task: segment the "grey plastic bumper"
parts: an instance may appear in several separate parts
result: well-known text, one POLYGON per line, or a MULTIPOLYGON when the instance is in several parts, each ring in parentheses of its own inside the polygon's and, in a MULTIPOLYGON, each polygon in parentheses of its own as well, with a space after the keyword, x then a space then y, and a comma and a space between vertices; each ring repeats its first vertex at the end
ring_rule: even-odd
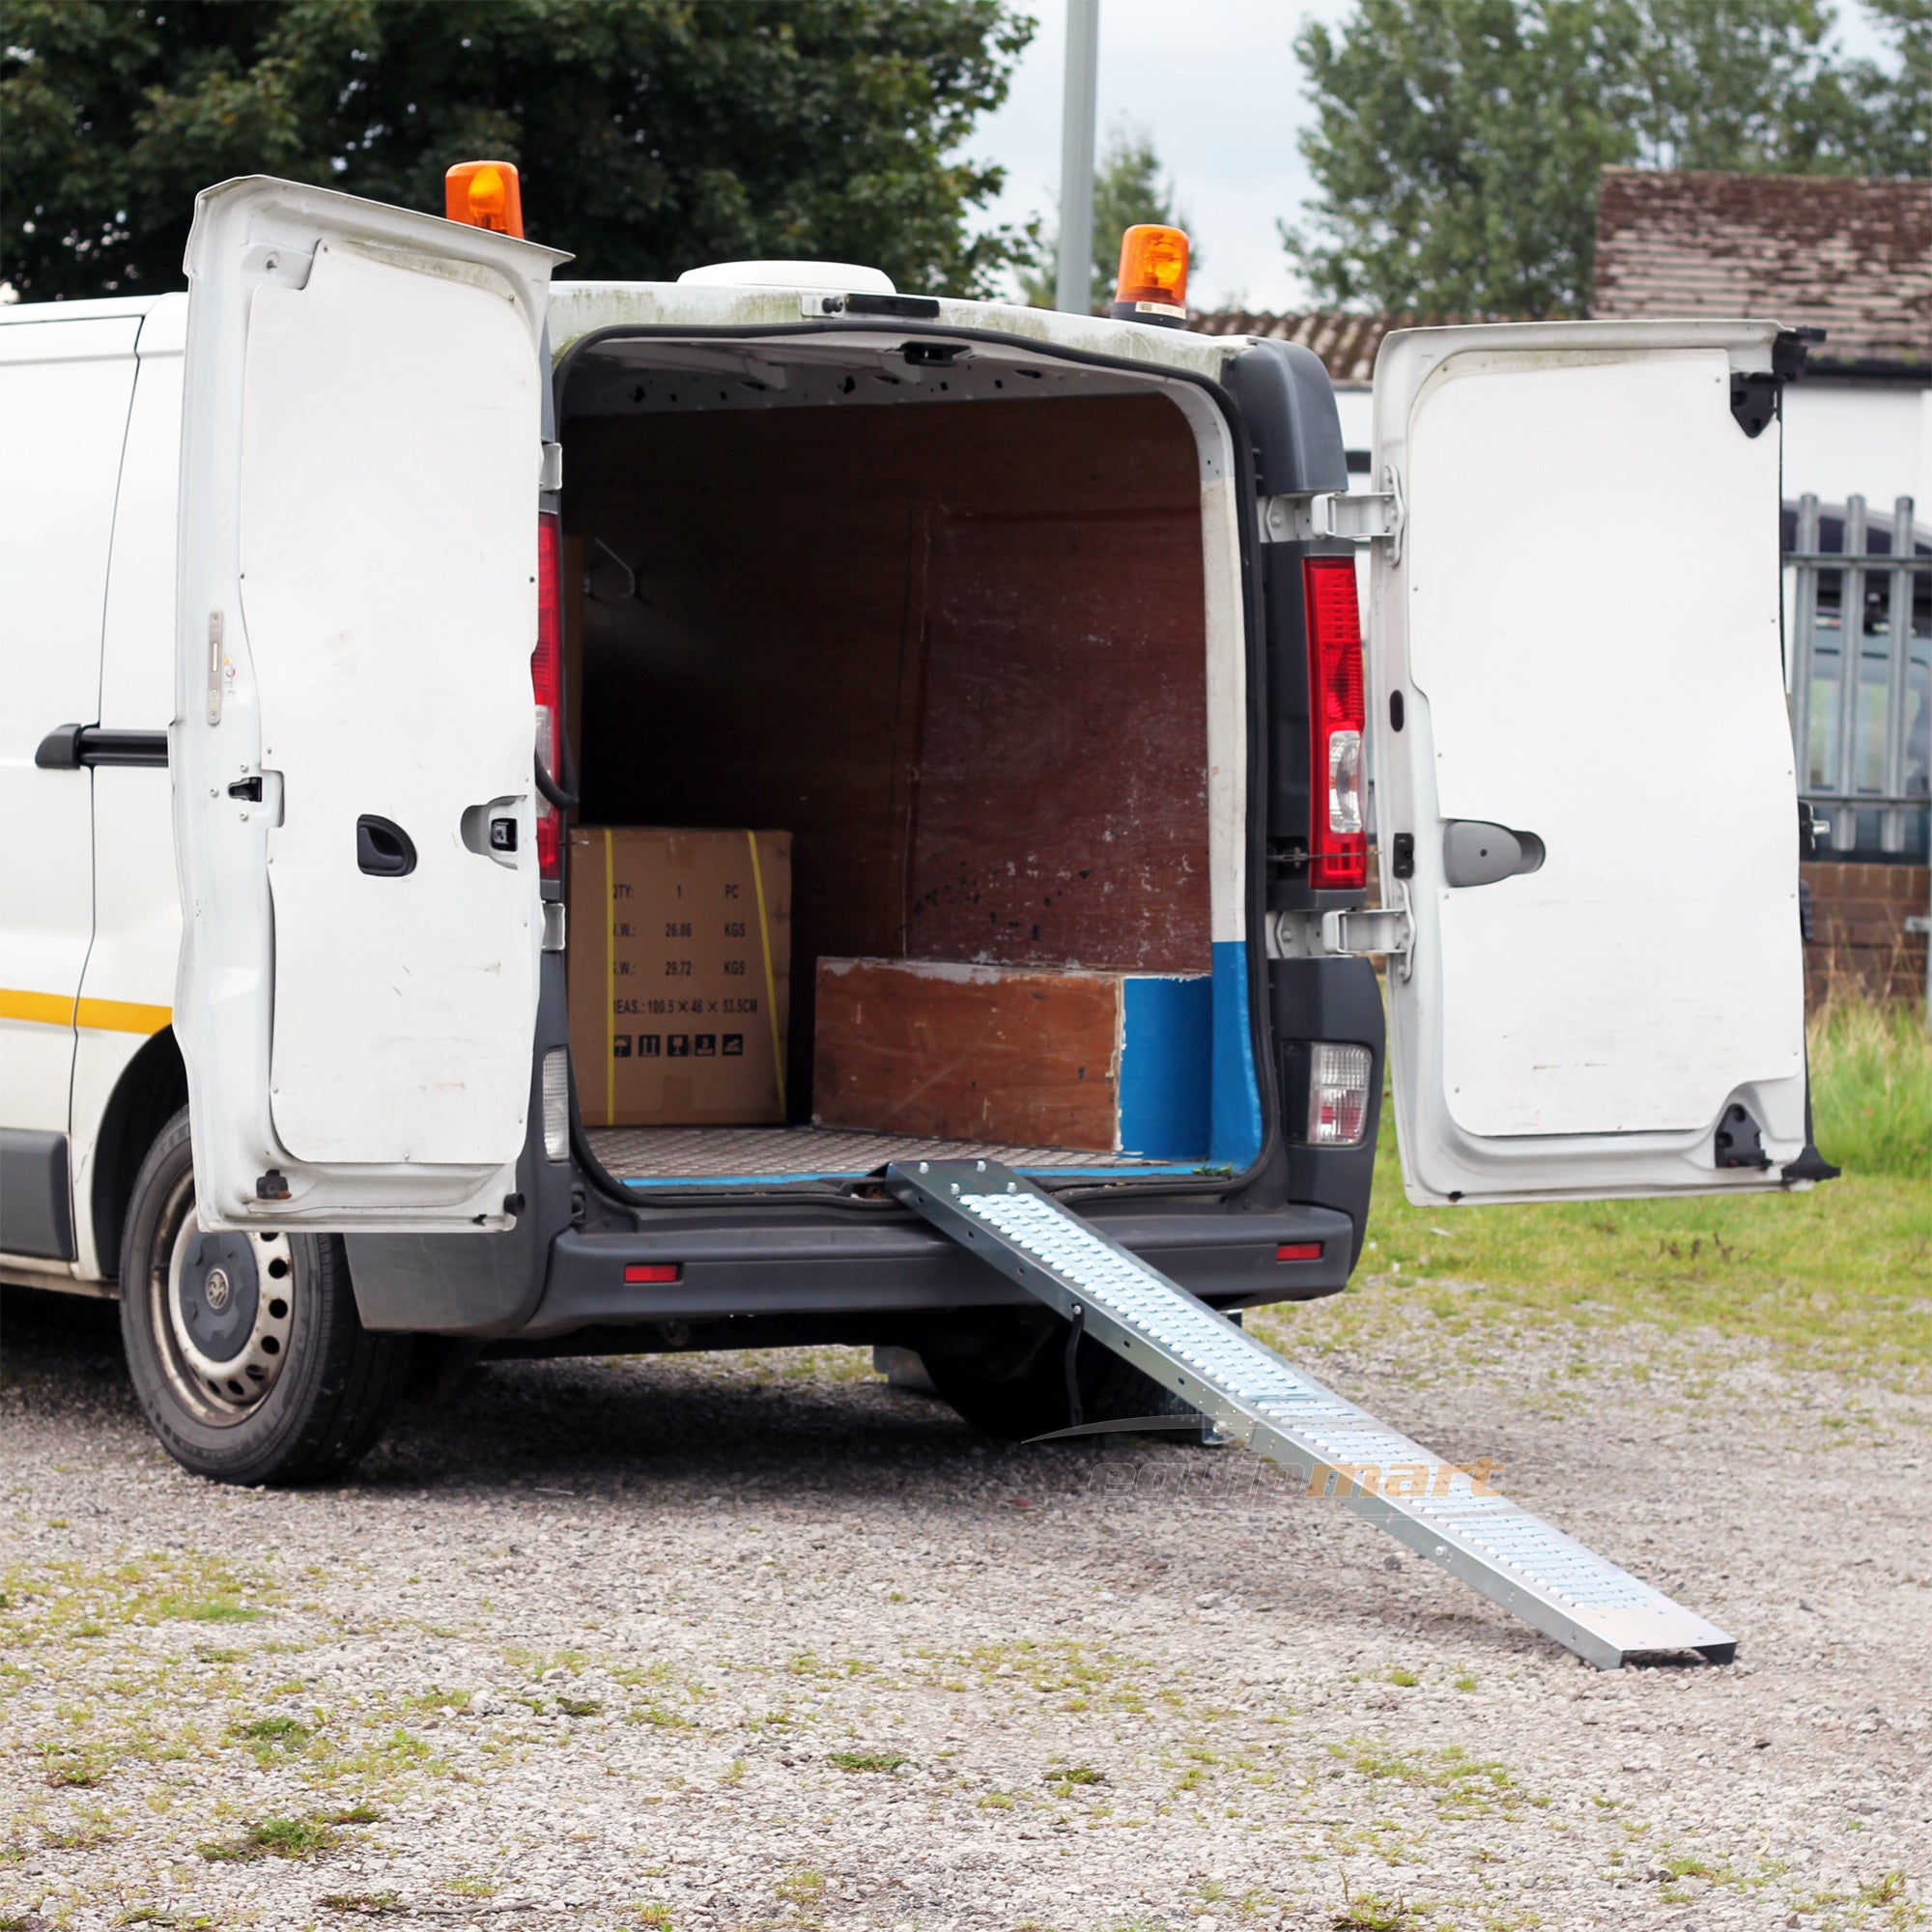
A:
MULTIPOLYGON (((667 1226, 641 1233, 599 1234, 566 1232, 553 1243, 544 1295, 519 1339, 556 1337, 577 1328, 740 1317, 889 1317, 952 1308, 1034 1307, 1033 1296, 912 1216, 881 1215, 876 1222, 854 1215, 848 1225, 738 1227, 667 1226), (627 1267, 676 1265, 673 1282, 627 1282, 627 1267)), ((1092 1206, 1085 1210, 1114 1238, 1156 1263, 1165 1273, 1220 1307, 1235 1307, 1321 1295, 1345 1284, 1354 1234, 1346 1214, 1309 1206, 1247 1214, 1174 1211, 1104 1212, 1092 1206), (1321 1244, 1320 1259, 1278 1261, 1279 1246, 1321 1244)))

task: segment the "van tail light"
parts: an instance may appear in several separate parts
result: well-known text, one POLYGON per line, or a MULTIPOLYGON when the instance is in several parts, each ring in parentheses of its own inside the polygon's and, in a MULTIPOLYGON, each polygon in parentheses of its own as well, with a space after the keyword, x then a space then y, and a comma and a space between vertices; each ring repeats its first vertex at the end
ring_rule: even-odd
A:
MULTIPOLYGON (((561 569, 559 518, 553 514, 538 515, 537 570, 537 639, 531 661, 535 720, 535 757, 545 773, 556 779, 561 739, 561 569)), ((536 810, 536 830, 540 875, 546 881, 561 881, 561 820, 556 808, 539 794, 536 810)))
POLYGON ((1310 680, 1312 820, 1310 845, 1310 885, 1320 888, 1363 888, 1368 880, 1363 762, 1365 708, 1359 607, 1353 559, 1343 557, 1319 557, 1304 560, 1304 590, 1310 680))
POLYGON ((1307 1145, 1319 1147, 1352 1147, 1360 1144, 1368 1126, 1373 1058, 1368 1046, 1320 1041, 1310 1043, 1308 1101, 1304 1139, 1307 1145))
POLYGON ((541 1065, 540 1088, 542 1122, 546 1157, 553 1162, 562 1162, 570 1158, 569 1134, 569 1048, 559 1045, 547 1049, 541 1065))

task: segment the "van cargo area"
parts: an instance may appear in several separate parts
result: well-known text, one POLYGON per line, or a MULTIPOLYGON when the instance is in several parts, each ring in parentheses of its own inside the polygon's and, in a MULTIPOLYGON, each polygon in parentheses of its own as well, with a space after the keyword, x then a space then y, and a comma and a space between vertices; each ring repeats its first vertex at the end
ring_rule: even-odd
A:
POLYGON ((710 829, 789 840, 787 955, 765 970, 790 981, 779 1111, 745 1123, 624 1118, 616 1079, 586 1079, 585 1051, 659 1051, 652 1015, 677 1012, 677 985, 621 984, 610 932, 572 890, 572 1027, 584 1137, 608 1174, 630 1189, 845 1186, 895 1159, 985 1154, 1028 1173, 1111 1177, 1246 1168, 1260 1150, 1244 948, 1213 941, 1235 931, 1242 871, 1240 794, 1242 724, 1240 631, 1215 639, 1208 560, 1233 535, 1205 527, 1204 486, 1226 471, 1220 420, 1182 385, 975 345, 850 332, 724 341, 605 334, 569 355, 560 397, 567 730, 575 748, 580 828, 710 829))

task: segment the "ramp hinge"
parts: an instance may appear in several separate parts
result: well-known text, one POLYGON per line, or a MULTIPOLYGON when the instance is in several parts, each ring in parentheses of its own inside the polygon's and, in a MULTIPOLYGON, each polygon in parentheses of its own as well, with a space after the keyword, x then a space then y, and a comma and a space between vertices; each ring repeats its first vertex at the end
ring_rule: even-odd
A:
POLYGON ((1376 493, 1329 492, 1262 497, 1259 504, 1259 535, 1261 542, 1390 541, 1398 556, 1405 509, 1398 475, 1391 467, 1384 474, 1385 490, 1376 493))
POLYGON ((1322 914, 1321 928, 1323 949, 1330 953, 1349 956, 1387 955, 1405 957, 1411 952, 1412 923, 1406 905, 1387 908, 1329 912, 1322 914))

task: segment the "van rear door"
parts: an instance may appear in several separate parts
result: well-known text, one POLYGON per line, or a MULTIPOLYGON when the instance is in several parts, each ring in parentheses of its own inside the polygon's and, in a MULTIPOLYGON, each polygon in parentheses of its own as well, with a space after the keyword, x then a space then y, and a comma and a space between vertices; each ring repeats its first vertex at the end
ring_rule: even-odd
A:
POLYGON ((200 196, 190 242, 176 709, 170 744, 184 929, 175 1021, 188 1068, 199 1215, 203 1226, 458 1230, 507 1227, 528 1109, 540 932, 533 809, 532 650, 535 639, 542 328, 554 252, 450 221, 258 177, 228 183, 200 196))
POLYGON ((1395 533, 1372 544, 1370 723, 1384 904, 1407 906, 1410 950, 1390 961, 1390 1013, 1397 1122, 1407 1193, 1418 1203, 1662 1194, 1776 1186, 1806 1178, 1807 1132, 1795 775, 1781 665, 1776 326, 1766 323, 1582 323, 1401 331, 1385 340, 1375 374, 1375 477, 1392 498, 1395 533))

